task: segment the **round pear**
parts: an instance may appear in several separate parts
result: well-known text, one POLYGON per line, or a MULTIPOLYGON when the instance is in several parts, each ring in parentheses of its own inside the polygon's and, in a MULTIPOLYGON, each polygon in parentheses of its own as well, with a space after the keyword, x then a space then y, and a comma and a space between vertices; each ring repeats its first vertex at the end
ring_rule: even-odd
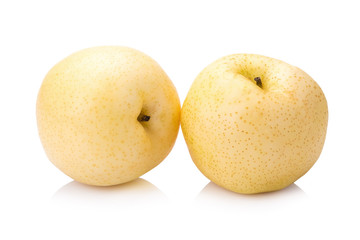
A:
POLYGON ((193 83, 183 105, 181 115, 181 127, 191 156, 196 166, 205 176, 218 185, 235 192, 249 194, 279 190, 288 186, 293 183, 302 176, 312 167, 319 157, 323 147, 327 130, 328 112, 327 101, 320 87, 310 76, 300 69, 282 61, 260 55, 248 54, 236 54, 221 58, 208 66, 199 74, 193 83))
POLYGON ((168 154, 172 148, 178 133, 180 117, 180 102, 175 88, 167 75, 155 61, 143 53, 128 47, 108 46, 85 49, 75 53, 62 60, 51 69, 44 79, 38 95, 36 109, 37 121, 40 138, 46 153, 51 162, 63 172, 77 181, 91 185, 106 186, 124 183, 135 179, 157 166, 168 154))

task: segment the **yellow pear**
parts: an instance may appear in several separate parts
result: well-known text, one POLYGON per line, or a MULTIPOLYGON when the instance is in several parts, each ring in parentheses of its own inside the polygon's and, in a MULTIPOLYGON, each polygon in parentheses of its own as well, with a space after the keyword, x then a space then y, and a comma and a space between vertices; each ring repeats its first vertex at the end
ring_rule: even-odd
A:
POLYGON ((285 62, 260 55, 248 54, 236 54, 221 58, 208 66, 197 76, 184 102, 181 114, 181 127, 192 158, 195 164, 202 173, 213 182, 231 191, 248 194, 279 190, 291 184, 302 176, 312 167, 319 157, 322 150, 326 135, 328 116, 328 111, 326 99, 321 89, 313 79, 302 70, 285 62))
POLYGON ((86 49, 75 53, 61 61, 52 68, 44 79, 38 95, 37 104, 37 119, 39 134, 46 153, 51 162, 67 175, 76 180, 86 184, 103 186, 114 185, 134 180, 159 164, 168 154, 172 148, 178 133, 180 117, 180 102, 175 88, 169 78, 159 65, 147 55, 131 48, 114 46, 105 46, 86 49))

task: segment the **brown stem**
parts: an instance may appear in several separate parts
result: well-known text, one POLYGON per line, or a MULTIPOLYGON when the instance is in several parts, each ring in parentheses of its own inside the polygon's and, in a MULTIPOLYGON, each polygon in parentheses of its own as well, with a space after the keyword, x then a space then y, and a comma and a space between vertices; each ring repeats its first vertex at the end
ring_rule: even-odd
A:
POLYGON ((140 114, 137 119, 137 120, 141 122, 144 121, 146 122, 150 120, 150 116, 146 115, 142 113, 140 113, 140 114))
POLYGON ((259 77, 255 77, 254 79, 257 85, 261 88, 263 88, 261 78, 259 77))

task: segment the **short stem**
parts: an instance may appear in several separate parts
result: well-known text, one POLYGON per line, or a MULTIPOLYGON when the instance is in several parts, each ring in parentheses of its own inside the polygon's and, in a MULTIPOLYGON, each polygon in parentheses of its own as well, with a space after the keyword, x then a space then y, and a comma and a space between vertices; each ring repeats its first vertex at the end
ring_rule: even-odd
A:
POLYGON ((141 122, 145 121, 146 122, 150 120, 150 116, 140 113, 140 114, 137 119, 137 120, 141 122))
POLYGON ((261 88, 263 88, 261 78, 259 77, 255 77, 254 79, 258 87, 259 86, 261 88))

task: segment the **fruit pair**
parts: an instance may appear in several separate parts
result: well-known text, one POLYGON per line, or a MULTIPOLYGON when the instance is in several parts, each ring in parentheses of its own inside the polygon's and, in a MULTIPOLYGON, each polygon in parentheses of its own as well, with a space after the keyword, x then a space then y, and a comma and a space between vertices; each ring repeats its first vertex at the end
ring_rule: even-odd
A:
POLYGON ((181 123, 184 136, 194 163, 204 175, 217 184, 227 189, 241 193, 254 193, 278 190, 291 184, 307 172, 319 157, 325 138, 328 114, 325 96, 314 80, 303 71, 281 61, 258 55, 244 54, 231 55, 217 60, 202 71, 194 81, 181 110, 179 99, 175 88, 166 74, 154 60, 139 51, 123 47, 96 47, 80 51, 69 56, 54 66, 44 78, 37 100, 37 117, 39 134, 46 153, 51 162, 66 174, 76 180, 87 184, 104 186, 124 183, 137 178, 156 166, 167 156, 174 144, 178 132, 181 112, 181 123))

